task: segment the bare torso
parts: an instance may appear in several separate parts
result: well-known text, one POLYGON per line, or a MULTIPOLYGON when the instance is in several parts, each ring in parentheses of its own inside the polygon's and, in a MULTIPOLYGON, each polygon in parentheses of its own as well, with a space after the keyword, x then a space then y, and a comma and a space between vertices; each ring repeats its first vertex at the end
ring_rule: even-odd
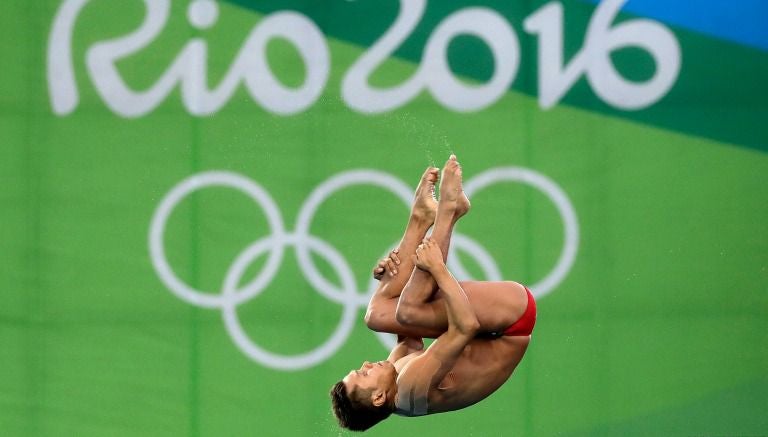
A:
POLYGON ((409 416, 431 414, 461 409, 474 404, 485 398, 504 384, 523 357, 530 341, 530 336, 504 336, 497 339, 475 339, 468 344, 457 361, 441 382, 430 389, 431 379, 440 363, 433 359, 413 360, 423 355, 424 351, 413 352, 395 361, 395 367, 398 371, 397 385, 398 389, 397 413, 409 416))

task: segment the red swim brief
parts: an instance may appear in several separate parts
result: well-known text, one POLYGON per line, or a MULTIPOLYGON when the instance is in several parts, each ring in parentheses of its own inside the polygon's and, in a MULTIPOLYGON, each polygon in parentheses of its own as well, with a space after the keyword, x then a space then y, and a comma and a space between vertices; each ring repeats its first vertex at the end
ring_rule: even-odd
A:
POLYGON ((527 294, 527 301, 528 299, 527 307, 521 318, 507 328, 502 334, 506 336, 527 336, 532 334, 536 320, 536 302, 531 292, 525 287, 527 294))

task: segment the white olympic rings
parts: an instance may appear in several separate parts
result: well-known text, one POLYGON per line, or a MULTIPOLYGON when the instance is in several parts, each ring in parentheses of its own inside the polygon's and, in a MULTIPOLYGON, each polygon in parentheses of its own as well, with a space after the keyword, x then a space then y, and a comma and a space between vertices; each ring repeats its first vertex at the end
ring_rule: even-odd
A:
MULTIPOLYGON (((265 189, 251 179, 233 172, 211 171, 195 174, 181 181, 164 196, 153 215, 149 232, 149 249, 152 265, 165 286, 180 299, 202 308, 219 308, 222 312, 225 327, 235 343, 249 358, 271 368, 283 370, 301 370, 315 365, 331 357, 346 340, 354 327, 359 309, 367 306, 370 296, 376 289, 377 281, 371 279, 366 293, 359 292, 351 266, 333 246, 309 233, 312 218, 322 203, 337 190, 356 185, 372 185, 390 191, 409 208, 413 190, 399 179, 387 173, 371 169, 360 169, 342 172, 321 183, 309 196, 299 212, 294 232, 287 232, 278 206, 265 189), (235 259, 227 271, 219 294, 194 289, 175 274, 167 259, 164 246, 164 235, 167 222, 174 208, 187 196, 200 189, 217 186, 233 188, 246 194, 265 211, 270 235, 251 243, 235 259), (314 289, 329 300, 343 306, 340 323, 325 342, 306 353, 285 355, 268 351, 254 343, 241 326, 236 310, 239 305, 257 296, 272 282, 282 262, 285 250, 289 246, 294 248, 301 271, 314 289), (340 287, 328 281, 317 268, 311 256, 312 252, 324 258, 335 271, 341 283, 340 287), (248 266, 257 258, 265 253, 269 255, 263 269, 247 284, 238 286, 248 266)), ((529 288, 538 299, 551 292, 566 276, 574 261, 578 245, 578 224, 572 204, 556 183, 536 171, 519 167, 500 167, 485 171, 466 182, 463 187, 469 197, 490 185, 499 182, 522 182, 542 191, 554 204, 563 221, 564 231, 564 246, 556 265, 549 274, 529 288)), ((487 280, 502 280, 499 268, 488 252, 467 236, 454 231, 451 252, 461 249, 476 258, 487 280)), ((449 256, 449 267, 461 280, 471 277, 456 256, 449 256)), ((391 335, 376 333, 385 346, 390 347, 394 344, 391 335)))

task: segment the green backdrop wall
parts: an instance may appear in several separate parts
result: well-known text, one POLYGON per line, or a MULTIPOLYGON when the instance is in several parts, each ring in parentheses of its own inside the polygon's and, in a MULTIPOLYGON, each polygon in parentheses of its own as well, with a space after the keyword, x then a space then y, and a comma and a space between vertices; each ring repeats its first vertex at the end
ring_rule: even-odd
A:
MULTIPOLYGON (((339 435, 326 394, 332 384, 364 359, 385 357, 391 339, 368 332, 362 320, 372 265, 398 240, 407 217, 408 198, 423 169, 455 152, 461 159, 474 210, 458 225, 450 267, 461 277, 514 279, 530 285, 539 299, 539 320, 528 355, 505 386, 480 404, 458 412, 414 419, 393 418, 372 429, 370 435, 578 436, 583 435, 759 435, 768 433, 768 154, 768 56, 767 49, 624 8, 623 1, 497 1, 457 2, 387 1, 17 0, 1 2, 0 84, 0 218, 0 429, 4 435, 339 435)), ((766 9, 756 5, 744 22, 765 23, 766 9)))

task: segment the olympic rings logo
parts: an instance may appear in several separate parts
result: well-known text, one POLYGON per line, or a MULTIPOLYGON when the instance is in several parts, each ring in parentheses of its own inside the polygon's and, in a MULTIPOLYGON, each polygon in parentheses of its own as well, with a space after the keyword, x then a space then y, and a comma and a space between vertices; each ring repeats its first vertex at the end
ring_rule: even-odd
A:
MULTIPOLYGON (((222 312, 225 328, 239 349, 252 360, 268 367, 280 370, 297 370, 309 368, 328 359, 346 342, 358 318, 359 310, 365 308, 378 283, 371 278, 366 291, 361 292, 355 280, 352 268, 336 248, 309 232, 312 219, 322 203, 336 191, 356 185, 373 185, 389 191, 402 200, 409 209, 413 190, 396 176, 377 170, 360 169, 342 172, 321 183, 309 196, 301 207, 293 233, 286 229, 278 206, 266 190, 256 182, 240 174, 223 171, 211 171, 195 174, 181 181, 164 196, 153 215, 149 231, 149 250, 152 264, 161 281, 174 295, 191 304, 203 308, 218 309, 222 312), (221 291, 217 294, 194 289, 175 274, 167 259, 164 246, 164 235, 168 219, 175 207, 189 194, 207 187, 227 187, 240 191, 248 196, 265 211, 270 234, 249 244, 235 259, 226 272, 221 291), (315 291, 343 308, 339 324, 327 340, 307 353, 284 355, 269 351, 256 344, 243 329, 236 311, 239 305, 258 296, 274 280, 288 247, 293 248, 302 273, 315 291), (311 252, 324 258, 340 279, 341 285, 337 286, 323 277, 312 259, 311 252), (239 286, 248 266, 264 253, 269 255, 262 270, 247 284, 239 286)), ((541 191, 552 201, 561 217, 564 228, 564 245, 555 266, 543 279, 529 287, 535 296, 539 298, 551 292, 567 275, 575 259, 579 240, 578 222, 572 204, 561 188, 549 178, 533 170, 519 167, 498 167, 486 171, 465 182, 464 189, 469 197, 490 185, 501 182, 521 182, 541 191)), ((454 231, 451 250, 461 249, 477 260, 487 280, 502 280, 502 275, 495 261, 481 245, 466 235, 454 231)), ((448 265, 458 278, 470 278, 457 256, 450 256, 448 265)), ((385 347, 393 346, 393 335, 376 333, 385 347)))

